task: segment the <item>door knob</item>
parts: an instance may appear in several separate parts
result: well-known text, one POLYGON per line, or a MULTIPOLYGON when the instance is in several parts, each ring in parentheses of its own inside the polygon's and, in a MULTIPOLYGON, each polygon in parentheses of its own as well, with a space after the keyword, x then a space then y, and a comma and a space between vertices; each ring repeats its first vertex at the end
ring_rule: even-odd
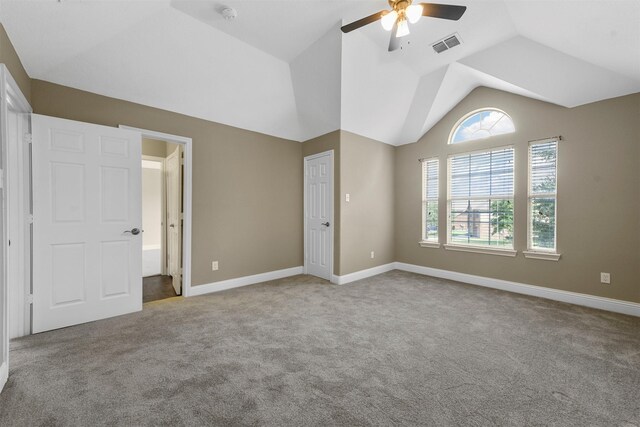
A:
POLYGON ((131 233, 132 235, 136 235, 140 234, 141 230, 138 228, 134 228, 130 230, 125 230, 124 233, 131 233))
POLYGON ((323 225, 327 227, 331 226, 330 225, 330 223, 328 222, 320 224, 323 225))

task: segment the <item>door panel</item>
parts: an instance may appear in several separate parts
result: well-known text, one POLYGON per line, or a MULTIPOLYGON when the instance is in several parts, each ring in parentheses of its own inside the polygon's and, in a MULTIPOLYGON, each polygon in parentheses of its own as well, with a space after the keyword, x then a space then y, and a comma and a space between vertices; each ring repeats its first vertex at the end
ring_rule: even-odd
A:
POLYGON ((121 190, 128 188, 130 184, 129 175, 129 169, 125 168, 101 167, 101 200, 102 222, 116 222, 125 223, 129 221, 129 193, 121 190))
POLYGON ((169 273, 172 277, 172 283, 176 294, 180 295, 182 286, 181 259, 182 229, 182 217, 181 194, 182 187, 181 172, 181 154, 182 150, 179 146, 174 152, 167 157, 166 164, 167 217, 167 241, 168 267, 169 273))
POLYGON ((140 134, 132 131, 42 116, 32 115, 33 149, 33 195, 34 213, 33 236, 33 329, 35 333, 137 311, 142 308, 142 235, 129 232, 141 226, 141 153, 140 134))
POLYGON ((86 296, 85 281, 86 273, 85 269, 86 249, 85 244, 80 243, 76 244, 55 244, 51 245, 52 266, 51 277, 51 294, 52 296, 51 307, 60 307, 65 305, 86 302, 86 296))
POLYGON ((127 239, 118 241, 102 242, 100 255, 102 279, 101 284, 101 299, 128 295, 130 292, 130 286, 131 282, 128 273, 130 261, 128 257, 130 250, 130 243, 127 239))
POLYGON ((331 242, 332 236, 331 227, 335 226, 332 224, 333 200, 333 184, 332 179, 333 157, 329 154, 305 160, 306 190, 305 222, 306 226, 306 258, 305 263, 307 273, 329 280, 332 274, 332 264, 331 260, 332 252, 331 242))
POLYGON ((51 176, 52 194, 51 201, 52 205, 51 210, 53 223, 62 223, 77 222, 81 223, 85 221, 84 212, 85 202, 84 198, 85 190, 85 165, 77 164, 51 162, 51 176))

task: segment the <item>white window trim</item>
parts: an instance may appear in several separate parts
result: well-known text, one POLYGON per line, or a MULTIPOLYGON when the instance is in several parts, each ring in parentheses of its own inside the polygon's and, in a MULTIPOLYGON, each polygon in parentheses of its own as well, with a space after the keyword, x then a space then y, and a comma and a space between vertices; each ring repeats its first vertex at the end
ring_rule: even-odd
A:
MULTIPOLYGON (((423 187, 421 193, 421 205, 422 212, 421 239, 420 243, 430 244, 426 246, 420 246, 425 247, 437 247, 433 245, 440 246, 440 229, 438 228, 437 241, 425 240, 426 231, 425 228, 426 223, 425 212, 425 208, 424 204, 429 202, 431 199, 425 199, 424 196, 425 188, 423 187)), ((424 171, 425 163, 432 161, 436 161, 438 168, 438 194, 435 200, 438 205, 438 218, 440 218, 439 214, 440 210, 440 176, 441 172, 440 165, 440 161, 439 157, 435 156, 435 157, 426 158, 420 160, 421 170, 421 186, 423 186, 425 182, 424 175, 424 171)))
POLYGON ((424 248, 440 248, 441 244, 437 242, 421 240, 419 243, 420 246, 424 248))
MULTIPOLYGON (((515 168, 516 152, 515 145, 511 144, 509 145, 492 147, 490 148, 472 151, 449 154, 447 158, 447 197, 446 202, 447 216, 446 239, 447 243, 443 245, 446 250, 487 254, 514 257, 518 254, 515 248, 516 227, 515 218, 516 204, 515 189, 517 188, 515 168), (450 231, 451 225, 451 201, 456 200, 487 200, 486 196, 473 196, 462 198, 451 198, 451 178, 450 174, 451 166, 451 158, 463 155, 470 155, 502 150, 512 149, 514 154, 514 193, 512 197, 514 209, 513 242, 514 249, 500 249, 488 247, 455 244, 450 242, 451 235, 450 231)), ((504 199, 504 197, 496 197, 489 199, 504 199)))
POLYGON ((553 261, 558 261, 561 257, 561 253, 557 252, 557 240, 558 218, 557 214, 558 200, 558 185, 557 174, 560 140, 559 136, 529 142, 527 149, 527 250, 523 252, 524 258, 553 261), (556 189, 555 193, 538 193, 534 195, 531 194, 531 146, 550 142, 556 141, 556 189), (554 247, 550 249, 540 248, 536 248, 532 246, 532 233, 531 202, 532 198, 550 198, 552 197, 556 199, 555 210, 554 247))
POLYGON ((491 255, 495 255, 509 257, 515 257, 518 251, 514 249, 500 249, 487 247, 477 246, 472 246, 453 244, 445 244, 444 247, 446 250, 455 251, 475 253, 491 255))
POLYGON ((535 259, 553 261, 559 261, 561 254, 553 252, 531 251, 523 251, 524 258, 535 259))

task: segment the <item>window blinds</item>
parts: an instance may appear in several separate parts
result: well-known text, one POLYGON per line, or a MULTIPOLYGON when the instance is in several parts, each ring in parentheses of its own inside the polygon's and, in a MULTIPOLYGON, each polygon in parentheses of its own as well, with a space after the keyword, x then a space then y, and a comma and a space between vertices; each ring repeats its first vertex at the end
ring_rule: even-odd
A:
POLYGON ((514 170, 514 149, 510 147, 503 149, 485 152, 457 155, 450 158, 450 198, 455 199, 459 198, 463 199, 480 197, 485 198, 493 196, 503 196, 512 197, 514 192, 514 182, 513 178, 514 170))
POLYGON ((478 246, 492 246, 502 248, 513 248, 513 209, 514 187, 514 147, 508 147, 489 151, 462 154, 449 157, 448 240, 450 244, 456 244, 478 246))
POLYGON ((529 163, 530 189, 530 195, 555 195, 556 191, 557 157, 557 141, 553 140, 548 142, 533 144, 530 145, 529 163))
POLYGON ((423 188, 423 207, 422 205, 423 228, 422 237, 423 241, 438 242, 438 207, 439 185, 439 160, 435 158, 433 159, 427 159, 422 161, 423 188))
POLYGON ((557 202, 557 153, 558 143, 557 138, 530 144, 529 149, 529 229, 528 248, 531 250, 556 251, 556 224, 557 202))

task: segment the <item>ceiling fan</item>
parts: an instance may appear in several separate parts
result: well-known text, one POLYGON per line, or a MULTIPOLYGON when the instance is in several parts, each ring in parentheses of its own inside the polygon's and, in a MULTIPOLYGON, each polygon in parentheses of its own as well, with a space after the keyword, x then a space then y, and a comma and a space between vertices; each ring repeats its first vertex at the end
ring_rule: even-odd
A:
POLYGON ((380 20, 384 29, 391 32, 391 38, 388 51, 393 51, 398 49, 400 45, 400 38, 409 34, 409 23, 414 24, 423 16, 451 20, 459 20, 466 10, 466 6, 450 5, 430 3, 426 3, 412 4, 412 0, 387 0, 393 10, 384 10, 371 15, 346 25, 341 28, 343 33, 347 33, 376 21, 380 20))

